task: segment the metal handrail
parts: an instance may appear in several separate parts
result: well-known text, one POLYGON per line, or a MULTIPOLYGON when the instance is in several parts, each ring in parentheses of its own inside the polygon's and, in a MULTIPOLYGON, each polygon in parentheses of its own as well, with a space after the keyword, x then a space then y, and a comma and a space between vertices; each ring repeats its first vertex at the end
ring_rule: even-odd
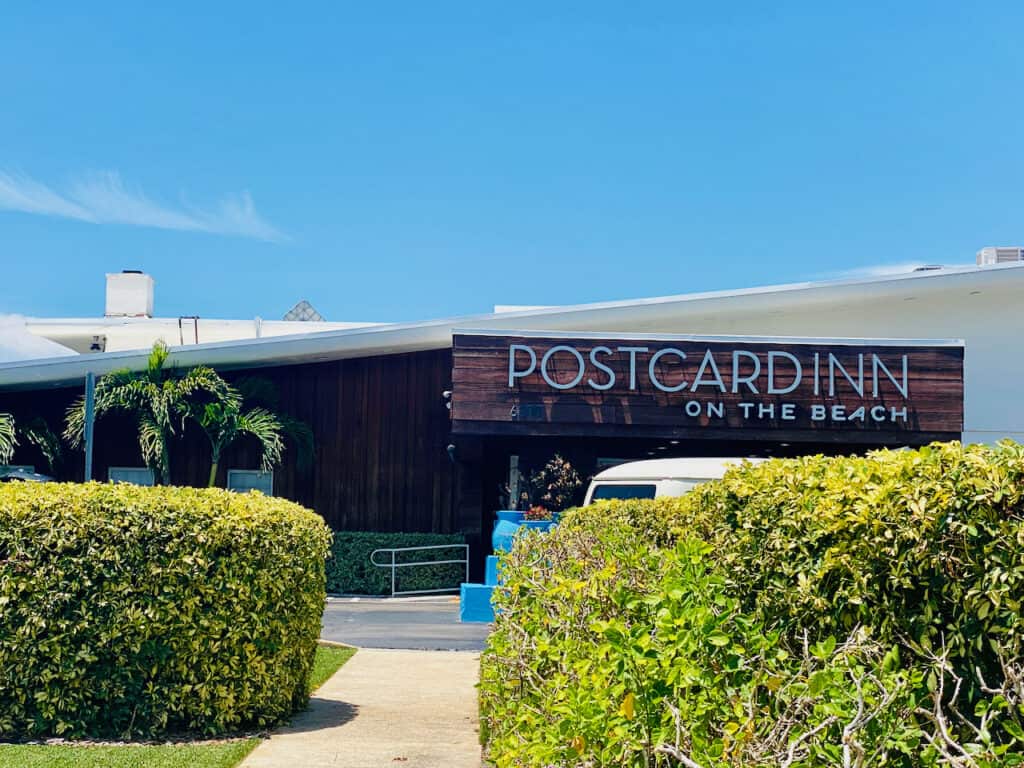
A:
POLYGON ((391 569, 391 596, 419 594, 434 594, 446 592, 458 591, 459 587, 454 587, 424 590, 413 590, 395 591, 397 568, 449 564, 465 564, 465 581, 469 582, 469 544, 448 544, 444 545, 436 545, 396 548, 383 548, 374 550, 369 557, 370 562, 373 566, 391 569), (454 549, 462 548, 465 554, 464 559, 452 559, 397 563, 395 557, 396 553, 403 552, 443 549, 454 549), (375 556, 381 552, 390 553, 390 562, 380 563, 375 560, 375 556))

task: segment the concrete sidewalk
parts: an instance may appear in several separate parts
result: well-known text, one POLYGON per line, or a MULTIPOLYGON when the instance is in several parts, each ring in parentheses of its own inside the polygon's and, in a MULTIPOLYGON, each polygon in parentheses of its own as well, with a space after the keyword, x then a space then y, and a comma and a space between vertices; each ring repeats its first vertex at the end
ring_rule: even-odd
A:
POLYGON ((290 725, 275 732, 246 758, 241 768, 376 768, 400 766, 406 768, 481 768, 477 723, 477 682, 479 654, 464 652, 361 649, 335 675, 313 694, 308 710, 297 715, 290 725))

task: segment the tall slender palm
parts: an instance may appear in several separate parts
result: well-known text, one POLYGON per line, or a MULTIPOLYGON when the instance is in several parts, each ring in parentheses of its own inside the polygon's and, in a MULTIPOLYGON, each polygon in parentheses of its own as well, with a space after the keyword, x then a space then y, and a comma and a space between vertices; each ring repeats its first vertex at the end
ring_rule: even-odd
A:
MULTIPOLYGON (((167 484, 171 477, 170 448, 173 437, 182 433, 188 417, 208 404, 230 402, 237 394, 212 368, 198 367, 179 373, 165 366, 169 353, 166 343, 157 342, 150 353, 145 371, 135 372, 125 369, 105 375, 97 381, 95 393, 95 415, 97 419, 110 412, 119 411, 131 414, 137 422, 139 444, 143 459, 154 472, 158 483, 167 484)), ((85 404, 82 396, 68 410, 65 437, 75 448, 82 443, 85 425, 85 404)))
POLYGON ((208 403, 193 415, 211 443, 211 464, 208 485, 214 488, 221 456, 224 449, 243 437, 249 436, 258 440, 261 452, 261 470, 268 471, 280 461, 284 446, 282 436, 283 426, 278 416, 266 409, 258 407, 242 411, 243 397, 232 387, 233 396, 222 401, 208 403))
POLYGON ((259 442, 261 453, 261 469, 266 472, 279 463, 285 450, 294 450, 296 468, 302 471, 312 468, 314 453, 314 435, 308 424, 279 410, 279 393, 272 380, 259 376, 246 376, 238 379, 231 387, 237 398, 227 402, 210 404, 192 415, 210 440, 212 460, 208 483, 212 487, 215 483, 223 450, 238 440, 248 436, 259 442))

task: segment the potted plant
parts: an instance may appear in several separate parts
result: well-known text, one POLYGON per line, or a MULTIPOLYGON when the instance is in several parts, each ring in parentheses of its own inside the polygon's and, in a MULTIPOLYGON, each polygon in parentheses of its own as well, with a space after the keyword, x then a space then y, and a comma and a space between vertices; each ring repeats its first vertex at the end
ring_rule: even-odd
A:
POLYGON ((555 524, 554 513, 546 508, 542 505, 537 504, 532 506, 525 512, 521 527, 533 530, 548 530, 555 524))
MULTIPOLYGON (((525 511, 513 509, 499 510, 492 534, 492 545, 495 552, 509 550, 516 535, 522 529, 547 530, 557 523, 558 515, 562 510, 571 506, 582 483, 579 475, 567 460, 556 454, 543 468, 530 474, 528 479, 520 485, 523 489, 517 502, 526 506, 525 511)), ((508 505, 512 506, 511 492, 506 488, 508 505)))

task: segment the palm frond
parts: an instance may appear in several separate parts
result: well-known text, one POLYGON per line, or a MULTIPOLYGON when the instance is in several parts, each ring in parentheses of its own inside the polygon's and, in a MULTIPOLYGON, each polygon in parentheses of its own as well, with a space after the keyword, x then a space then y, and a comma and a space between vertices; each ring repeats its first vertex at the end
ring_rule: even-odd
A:
POLYGON ((101 384, 105 387, 114 388, 126 385, 136 381, 139 377, 139 373, 128 368, 123 368, 111 372, 102 376, 97 384, 98 388, 101 384))
MULTIPOLYGON (((112 411, 133 412, 144 408, 153 395, 153 387, 147 381, 128 377, 135 375, 125 371, 118 371, 101 377, 97 383, 94 395, 94 420, 112 411)), ((84 395, 77 398, 68 408, 65 415, 65 429, 62 435, 72 448, 79 448, 84 438, 85 418, 85 399, 84 395)))
POLYGON ((164 367, 169 354, 169 349, 167 344, 163 340, 159 340, 154 343, 147 360, 147 365, 145 376, 151 383, 158 384, 164 379, 164 367))
POLYGON ((241 402, 242 398, 241 394, 225 380, 213 369, 205 366, 201 366, 189 370, 181 378, 173 380, 177 393, 184 397, 204 394, 213 399, 228 402, 241 402))
POLYGON ((242 403, 242 396, 213 369, 203 366, 190 370, 180 378, 169 381, 166 388, 166 405, 168 416, 173 418, 176 429, 183 429, 186 419, 201 414, 210 403, 219 404, 227 410, 240 410, 242 403))
POLYGON ((27 442, 35 447, 42 456, 50 472, 54 473, 62 461, 63 453, 59 438, 53 432, 44 418, 37 417, 28 421, 26 425, 18 428, 18 432, 25 438, 27 442))
MULTIPOLYGON (((165 459, 166 444, 164 438, 164 432, 159 424, 148 414, 141 414, 138 420, 138 437, 140 450, 144 463, 155 471, 159 471, 165 459)), ((169 479, 163 478, 165 482, 169 479)))
POLYGON ((68 408, 65 415, 65 429, 63 433, 64 438, 72 448, 79 448, 84 438, 85 420, 85 399, 84 395, 76 399, 68 408))
POLYGON ((262 471, 268 471, 279 463, 284 449, 284 444, 282 438, 282 426, 276 415, 264 408, 255 408, 246 412, 238 414, 234 425, 236 434, 246 434, 255 438, 259 441, 261 449, 261 467, 262 471))
POLYGON ((14 418, 11 414, 5 413, 0 413, 0 462, 6 463, 10 461, 14 454, 14 450, 18 443, 14 418))

